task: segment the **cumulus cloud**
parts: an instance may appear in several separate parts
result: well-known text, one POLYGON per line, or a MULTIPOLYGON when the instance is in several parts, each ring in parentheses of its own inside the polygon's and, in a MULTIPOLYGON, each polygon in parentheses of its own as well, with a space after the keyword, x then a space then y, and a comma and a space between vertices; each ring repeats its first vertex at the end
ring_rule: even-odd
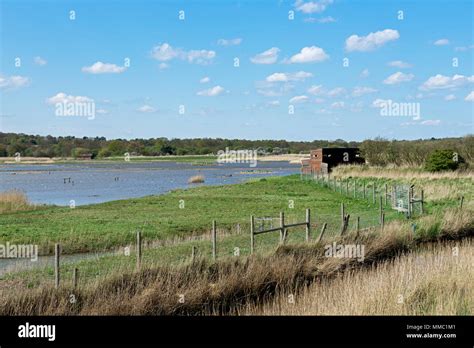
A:
POLYGON ((311 23, 319 23, 323 24, 336 22, 336 21, 333 17, 329 16, 326 17, 318 18, 311 17, 303 19, 304 22, 311 23))
POLYGON ((47 64, 47 61, 44 59, 38 56, 37 56, 35 57, 34 58, 34 62, 36 65, 43 66, 47 64))
POLYGON ((157 109, 149 105, 144 105, 140 107, 136 110, 143 113, 152 113, 157 111, 157 109))
POLYGON ((118 66, 114 64, 104 63, 99 61, 88 67, 84 67, 83 66, 82 71, 86 73, 96 74, 113 73, 121 73, 125 71, 127 67, 118 66))
POLYGON ((317 0, 313 1, 305 2, 302 0, 297 0, 294 5, 294 6, 296 10, 306 14, 316 13, 320 13, 326 10, 327 6, 333 3, 333 0, 317 0))
POLYGON ((27 77, 17 75, 11 76, 4 76, 0 75, 0 89, 15 89, 27 86, 32 81, 27 77))
POLYGON ((438 46, 449 45, 449 43, 450 43, 448 39, 439 39, 434 42, 434 45, 438 46))
POLYGON ((240 38, 236 38, 232 39, 219 39, 217 42, 218 45, 223 46, 232 46, 239 45, 241 44, 243 40, 240 38))
POLYGON ((453 94, 448 94, 450 95, 446 95, 444 98, 444 100, 449 101, 455 100, 456 98, 457 97, 453 94))
POLYGON ((202 83, 206 83, 210 82, 210 78, 206 76, 206 77, 201 78, 199 82, 202 83))
POLYGON ((360 77, 363 78, 365 78, 369 76, 370 74, 369 70, 367 68, 365 69, 360 73, 360 77))
POLYGON ((410 81, 414 78, 414 75, 412 74, 407 74, 400 72, 396 72, 388 77, 382 82, 385 84, 392 85, 410 81))
POLYGON ((306 102, 309 98, 305 95, 299 95, 301 96, 296 96, 291 98, 289 101, 289 103, 293 104, 297 103, 301 103, 306 102))
POLYGON ((411 68, 412 66, 412 65, 406 62, 404 62, 400 60, 395 60, 397 61, 392 61, 387 64, 388 66, 400 68, 400 69, 407 68, 411 68))
POLYGON ((225 91, 224 88, 218 85, 208 89, 197 92, 197 95, 202 96, 207 96, 211 97, 220 95, 221 94, 225 91))
POLYGON ((322 48, 314 46, 310 46, 312 47, 306 47, 302 48, 300 52, 294 55, 290 58, 288 62, 291 63, 305 63, 320 62, 325 60, 329 58, 329 57, 322 48))
POLYGON ((467 101, 473 102, 474 100, 474 91, 471 91, 465 98, 464 100, 467 101))
POLYGON ((204 65, 209 64, 214 59, 216 55, 215 51, 209 50, 191 50, 187 51, 180 48, 174 48, 167 43, 163 43, 163 44, 153 47, 151 54, 153 58, 161 62, 165 62, 169 61, 173 59, 178 59, 187 61, 190 63, 194 63, 204 65))
POLYGON ((357 87, 359 86, 353 88, 352 95, 354 97, 359 97, 364 95, 373 93, 377 92, 377 90, 373 88, 369 87, 357 87))
POLYGON ((322 85, 312 85, 307 91, 308 93, 316 96, 320 96, 335 97, 340 96, 344 94, 346 94, 346 89, 341 87, 337 87, 332 89, 328 91, 324 89, 322 85))
POLYGON ((382 46, 386 43, 392 41, 397 40, 400 36, 397 30, 386 29, 382 31, 372 32, 365 36, 352 35, 346 39, 345 48, 347 52, 358 51, 364 52, 367 51, 371 51, 382 46))
POLYGON ((60 92, 46 100, 46 103, 51 105, 55 105, 59 103, 84 103, 93 102, 95 101, 91 98, 84 96, 78 96, 68 95, 64 92, 60 92))
POLYGON ((345 102, 343 101, 337 101, 339 102, 335 102, 331 104, 331 108, 334 109, 341 109, 345 107, 345 102))
POLYGON ((269 82, 280 82, 297 81, 301 81, 305 79, 313 76, 313 74, 308 72, 300 71, 299 72, 293 73, 275 73, 271 75, 267 76, 266 81, 269 82))
POLYGON ((471 77, 457 74, 451 77, 442 75, 438 74, 431 77, 426 81, 419 87, 422 90, 428 90, 445 89, 458 87, 474 82, 474 75, 470 76, 471 77))
POLYGON ((257 64, 272 64, 276 63, 280 49, 276 47, 273 47, 263 52, 258 54, 251 58, 250 59, 252 63, 257 64))
POLYGON ((393 101, 390 99, 382 99, 378 98, 372 102, 372 107, 376 108, 380 108, 383 107, 393 101))

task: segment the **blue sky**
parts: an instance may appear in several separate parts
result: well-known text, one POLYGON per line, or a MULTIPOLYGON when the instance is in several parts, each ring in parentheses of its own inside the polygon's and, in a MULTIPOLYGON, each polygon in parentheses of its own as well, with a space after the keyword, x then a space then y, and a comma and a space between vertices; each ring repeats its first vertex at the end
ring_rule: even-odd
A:
POLYGON ((280 1, 45 1, 1 0, 0 131, 47 135, 104 136, 108 138, 193 137, 306 140, 331 139, 361 140, 378 136, 400 139, 459 136, 473 133, 474 80, 473 73, 473 2, 468 0, 434 1, 350 1, 346 0, 280 1), (54 109, 57 102, 75 103, 84 101, 94 103, 95 117, 58 116, 54 109), (382 114, 383 105, 419 107, 419 114, 413 112, 382 114), (184 21, 178 17, 184 10, 184 21), (239 67, 233 66, 238 57, 239 67))

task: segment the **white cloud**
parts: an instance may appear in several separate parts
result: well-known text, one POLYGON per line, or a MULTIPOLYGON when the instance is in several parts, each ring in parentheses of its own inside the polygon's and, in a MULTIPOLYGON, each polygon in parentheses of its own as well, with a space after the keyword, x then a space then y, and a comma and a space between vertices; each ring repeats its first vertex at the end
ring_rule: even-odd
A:
POLYGON ((272 64, 276 63, 280 49, 276 47, 273 47, 263 52, 258 54, 251 58, 250 59, 252 63, 257 64, 272 64))
POLYGON ((303 19, 304 22, 311 23, 319 23, 323 24, 336 22, 336 21, 333 17, 329 16, 326 17, 318 18, 311 17, 303 19))
POLYGON ((136 110, 143 113, 152 113, 157 111, 158 110, 153 107, 149 105, 144 105, 140 107, 136 110))
POLYGON ((176 58, 177 59, 185 60, 191 63, 201 64, 204 65, 210 63, 214 59, 216 55, 215 51, 209 50, 191 50, 187 51, 180 48, 174 48, 167 43, 163 43, 163 44, 153 47, 151 54, 153 58, 157 60, 162 62, 166 62, 176 58))
POLYGON ((266 77, 266 81, 269 82, 280 82, 297 81, 301 81, 305 79, 313 76, 313 74, 308 72, 300 71, 298 72, 294 73, 275 73, 266 77))
POLYGON ((365 78, 369 76, 370 74, 369 70, 367 68, 365 69, 360 73, 360 77, 363 78, 365 78))
POLYGON ((331 104, 331 108, 334 109, 341 109, 345 107, 345 102, 341 101, 337 101, 339 102, 335 102, 331 104))
POLYGON ((217 96, 223 93, 224 92, 224 88, 218 85, 208 89, 197 92, 197 95, 202 96, 207 96, 211 97, 213 96, 217 96))
POLYGON ((412 66, 412 65, 406 62, 404 62, 400 60, 395 60, 397 61, 392 61, 387 64, 388 66, 400 68, 400 69, 407 68, 411 68, 412 66))
POLYGON ((380 108, 383 107, 392 101, 391 99, 386 99, 388 100, 378 98, 372 102, 372 107, 376 108, 380 108))
POLYGON ((104 63, 103 63, 99 61, 88 67, 84 67, 83 66, 82 71, 86 73, 96 74, 113 73, 121 73, 125 71, 127 69, 124 67, 118 66, 114 64, 104 63))
POLYGON ((455 51, 460 52, 466 51, 470 49, 473 49, 474 47, 474 45, 468 45, 470 46, 465 46, 455 47, 455 51))
POLYGON ((319 95, 324 95, 325 93, 322 85, 314 85, 310 87, 307 92, 310 94, 318 96, 319 95))
POLYGON ((353 97, 359 97, 364 95, 373 93, 377 92, 377 90, 370 87, 354 87, 352 94, 353 97))
POLYGON ((327 6, 333 3, 333 0, 317 0, 313 1, 305 2, 302 0, 297 0, 294 5, 295 9, 306 14, 316 13, 320 13, 326 10, 327 6))
POLYGON ((63 92, 61 92, 51 97, 46 100, 47 105, 48 104, 53 105, 60 103, 84 103, 93 102, 94 100, 88 97, 84 96, 76 96, 68 95, 63 92))
POLYGON ((186 53, 186 58, 188 62, 193 63, 202 64, 206 64, 213 60, 214 59, 216 55, 215 51, 205 50, 191 50, 187 52, 186 53))
POLYGON ((420 122, 421 125, 432 126, 436 126, 440 124, 441 122, 441 120, 425 120, 420 122))
POLYGON ((298 103, 302 103, 307 101, 308 99, 309 98, 305 95, 299 95, 301 96, 296 96, 290 99, 289 102, 291 104, 298 103))
POLYGON ((223 46, 231 46, 240 45, 242 41, 242 39, 240 38, 236 38, 232 39, 219 39, 217 42, 218 45, 223 46))
POLYGON ((456 98, 457 97, 453 94, 450 94, 446 96, 445 95, 444 100, 449 101, 455 100, 456 98))
POLYGON ((11 76, 4 76, 0 75, 0 89, 15 89, 27 86, 31 81, 28 77, 18 76, 19 75, 11 76))
POLYGON ((168 61, 173 59, 179 56, 180 54, 180 50, 176 50, 173 48, 167 43, 162 43, 164 44, 153 47, 152 52, 152 57, 157 60, 162 61, 168 61))
POLYGON ((278 106, 280 105, 280 101, 278 100, 271 100, 273 101, 269 101, 267 104, 271 106, 278 106))
POLYGON ((159 64, 159 69, 162 70, 166 69, 170 66, 166 63, 163 62, 159 64))
POLYGON ((434 45, 438 46, 449 45, 449 43, 450 43, 448 39, 439 39, 434 42, 434 45))
POLYGON ((202 83, 206 83, 210 82, 210 78, 206 76, 206 77, 201 78, 199 82, 202 83))
POLYGON ((470 102, 474 101, 474 91, 471 91, 465 98, 464 100, 467 101, 472 101, 470 102))
POLYGON ((346 91, 345 89, 341 87, 337 87, 327 92, 327 95, 330 97, 334 97, 339 96, 346 93, 346 91))
POLYGON ((34 62, 36 65, 43 66, 47 64, 47 61, 44 59, 38 56, 37 56, 35 57, 34 58, 34 62))
POLYGON ((470 76, 458 75, 453 75, 452 77, 446 76, 439 74, 431 77, 426 81, 419 87, 422 90, 444 89, 448 88, 452 88, 462 86, 474 82, 474 75, 470 76))
POLYGON ((289 59, 289 63, 303 63, 320 62, 325 60, 329 58, 329 57, 322 48, 314 46, 310 46, 312 47, 306 47, 302 48, 300 52, 294 55, 289 59))
POLYGON ((399 83, 411 81, 414 77, 414 75, 412 74, 407 74, 400 72, 396 72, 388 77, 382 82, 385 84, 391 85, 395 84, 399 84, 399 83))
POLYGON ((386 43, 395 40, 397 40, 400 36, 397 30, 387 29, 382 31, 372 32, 366 36, 352 35, 346 39, 345 48, 347 52, 355 51, 359 51, 363 52, 367 51, 371 51, 382 46, 386 43))

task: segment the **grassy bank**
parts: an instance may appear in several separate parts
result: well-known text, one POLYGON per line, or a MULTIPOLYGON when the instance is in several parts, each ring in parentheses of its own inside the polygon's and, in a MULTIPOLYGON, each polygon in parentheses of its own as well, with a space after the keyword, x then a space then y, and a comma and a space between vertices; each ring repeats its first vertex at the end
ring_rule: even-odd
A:
POLYGON ((237 313, 241 315, 474 315, 474 241, 469 239, 463 241, 438 244, 433 244, 426 248, 399 255, 395 258, 365 269, 354 269, 344 273, 334 279, 323 279, 299 291, 285 292, 280 294, 267 303, 247 306, 237 313), (291 295, 294 301, 289 301, 291 295))
MULTIPOLYGON (((395 257, 401 253, 413 250, 424 243, 447 239, 453 240, 473 236, 474 219, 470 211, 450 210, 441 215, 424 217, 418 220, 419 230, 413 234, 410 221, 392 221, 384 231, 370 230, 358 235, 351 233, 342 237, 333 237, 321 243, 316 243, 282 246, 269 255, 256 255, 248 257, 226 258, 215 263, 203 258, 193 262, 145 267, 139 273, 119 269, 88 284, 84 284, 75 290, 67 284, 55 291, 49 283, 25 290, 15 290, 14 284, 0 291, 0 315, 75 314, 128 315, 132 314, 147 315, 231 314, 240 312, 247 308, 256 308, 256 303, 269 303, 275 294, 295 293, 309 284, 327 279, 335 279, 343 272, 362 268, 395 257), (366 256, 362 262, 352 258, 335 258, 325 256, 325 245, 334 241, 341 244, 364 244, 366 256), (70 303, 71 294, 75 294, 76 302, 70 303)), ((470 303, 459 308, 459 314, 470 314, 470 303)), ((411 313, 420 313, 426 302, 422 300, 419 304, 411 313)))
MULTIPOLYGON (((298 175, 285 177, 263 178, 236 185, 197 187, 184 190, 177 190, 163 195, 109 202, 100 204, 77 207, 73 209, 65 207, 40 207, 31 211, 7 212, 0 214, 0 243, 25 244, 31 243, 38 244, 43 254, 51 254, 55 242, 61 243, 64 253, 108 250, 135 243, 135 231, 141 230, 145 241, 173 239, 179 237, 185 238, 209 232, 213 218, 217 220, 217 224, 222 233, 238 229, 244 233, 248 230, 249 215, 272 217, 276 219, 280 211, 284 211, 288 221, 303 221, 305 208, 311 208, 315 227, 319 228, 323 222, 328 222, 328 234, 338 231, 340 224, 340 203, 345 201, 346 211, 355 216, 361 216, 361 227, 377 224, 378 218, 378 208, 370 202, 344 196, 322 187, 313 182, 301 181, 298 175)), ((402 217, 394 211, 387 209, 387 221, 402 217)))

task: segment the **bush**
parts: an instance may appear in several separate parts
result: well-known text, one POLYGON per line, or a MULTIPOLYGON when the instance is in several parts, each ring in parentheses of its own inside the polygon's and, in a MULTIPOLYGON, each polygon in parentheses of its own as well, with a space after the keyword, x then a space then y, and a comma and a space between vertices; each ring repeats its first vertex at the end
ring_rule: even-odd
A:
POLYGON ((454 170, 458 169, 459 165, 465 162, 463 158, 458 154, 454 151, 445 149, 446 150, 436 150, 432 153, 430 155, 427 159, 425 163, 425 170, 433 172, 449 170, 454 170))

